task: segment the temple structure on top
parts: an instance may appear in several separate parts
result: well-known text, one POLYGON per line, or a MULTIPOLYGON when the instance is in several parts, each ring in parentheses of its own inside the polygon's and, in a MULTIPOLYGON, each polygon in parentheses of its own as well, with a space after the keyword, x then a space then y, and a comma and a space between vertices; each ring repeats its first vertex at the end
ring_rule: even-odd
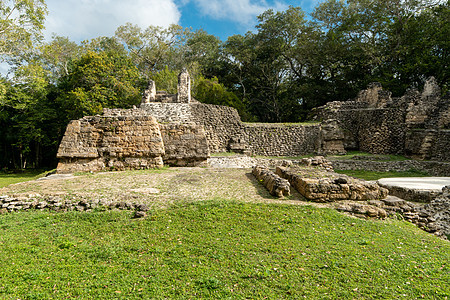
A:
POLYGON ((147 104, 155 102, 166 103, 186 103, 188 104, 192 102, 191 93, 191 87, 190 76, 186 68, 183 68, 181 72, 178 76, 177 94, 169 94, 165 91, 156 91, 156 83, 152 80, 150 80, 147 88, 144 92, 141 104, 147 104))

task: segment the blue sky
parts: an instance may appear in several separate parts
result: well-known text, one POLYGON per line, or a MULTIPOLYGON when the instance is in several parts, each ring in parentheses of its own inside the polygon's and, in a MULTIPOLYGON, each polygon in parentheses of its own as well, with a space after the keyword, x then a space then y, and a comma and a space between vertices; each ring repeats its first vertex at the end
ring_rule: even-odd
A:
POLYGON ((165 27, 171 24, 178 24, 184 27, 201 28, 209 33, 217 36, 222 40, 226 40, 228 36, 236 34, 243 34, 249 30, 253 30, 256 23, 256 16, 268 9, 283 10, 290 5, 302 7, 303 11, 310 12, 320 0, 46 0, 49 11, 47 18, 45 36, 49 40, 53 33, 68 37, 72 40, 77 42, 101 36, 114 36, 115 29, 119 26, 129 22, 144 28, 150 25, 156 25, 165 27))

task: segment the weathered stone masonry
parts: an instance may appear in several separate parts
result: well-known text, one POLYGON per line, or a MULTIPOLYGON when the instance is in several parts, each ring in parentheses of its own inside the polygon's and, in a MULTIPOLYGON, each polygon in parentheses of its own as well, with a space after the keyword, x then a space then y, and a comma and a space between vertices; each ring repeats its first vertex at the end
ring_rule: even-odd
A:
POLYGON ((321 120, 333 119, 338 121, 341 126, 345 136, 344 145, 347 150, 354 149, 381 154, 402 154, 418 159, 429 159, 439 161, 450 161, 450 98, 448 93, 444 98, 440 96, 441 92, 434 79, 430 78, 426 83, 422 93, 415 89, 409 91, 401 98, 391 98, 391 93, 382 89, 381 85, 377 83, 369 85, 368 89, 360 92, 356 100, 343 102, 331 102, 316 110, 316 119, 321 120))
POLYGON ((60 160, 57 172, 96 171, 106 169, 149 168, 162 166, 163 163, 180 166, 192 166, 205 164, 210 153, 231 151, 246 154, 272 156, 297 156, 314 153, 325 154, 342 154, 349 149, 357 149, 373 153, 404 154, 419 158, 450 161, 450 102, 448 97, 441 99, 439 89, 432 79, 427 84, 423 92, 411 91, 402 98, 392 99, 389 92, 383 90, 380 84, 373 84, 353 101, 341 102, 331 102, 317 110, 316 115, 323 123, 304 124, 253 124, 243 123, 235 109, 223 106, 203 104, 191 98, 189 74, 184 70, 179 76, 178 94, 172 95, 156 90, 155 83, 151 81, 139 108, 127 109, 104 109, 103 114, 74 121, 69 124, 58 153, 60 160))
POLYGON ((133 117, 125 116, 116 117, 104 116, 96 116, 94 117, 85 117, 79 120, 71 121, 66 129, 66 133, 59 147, 58 154, 60 161, 58 165, 58 172, 63 173, 68 173, 82 171, 99 171, 107 168, 120 170, 128 168, 138 169, 160 167, 164 164, 161 157, 165 152, 162 137, 156 119, 151 116, 137 116, 133 117))
POLYGON ((211 152, 220 152, 233 151, 247 154, 277 156, 295 156, 317 152, 330 153, 341 152, 343 148, 343 135, 338 127, 331 126, 328 120, 323 127, 319 124, 304 125, 300 124, 244 124, 235 109, 223 106, 203 104, 191 98, 189 74, 184 70, 179 76, 178 94, 172 95, 156 90, 154 81, 150 81, 148 88, 145 92, 140 107, 131 109, 104 109, 102 115, 84 118, 71 122, 68 126, 58 152, 59 163, 57 172, 64 173, 82 171, 98 171, 108 169, 135 169, 159 167, 165 164, 177 166, 196 166, 205 164, 211 152))

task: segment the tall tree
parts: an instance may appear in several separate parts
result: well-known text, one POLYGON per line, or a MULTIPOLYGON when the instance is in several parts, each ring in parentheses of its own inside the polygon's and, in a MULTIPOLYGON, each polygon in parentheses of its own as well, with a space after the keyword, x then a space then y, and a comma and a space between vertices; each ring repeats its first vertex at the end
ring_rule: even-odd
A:
POLYGON ((88 51, 79 58, 73 61, 69 69, 69 74, 62 79, 59 87, 61 90, 60 102, 66 112, 68 119, 76 119, 86 115, 91 115, 100 113, 103 108, 129 108, 140 103, 141 91, 145 83, 137 68, 128 57, 116 52, 98 52, 88 51))
POLYGON ((40 40, 47 10, 44 0, 0 0, 0 61, 4 61, 5 59, 23 55, 25 50, 30 49, 35 41, 40 40))
POLYGON ((130 52, 130 57, 142 74, 148 78, 154 73, 163 69, 167 65, 171 70, 183 68, 183 58, 182 45, 184 44, 188 30, 176 25, 172 25, 167 28, 155 26, 150 26, 146 29, 142 29, 136 25, 129 23, 116 29, 116 36, 120 42, 124 43, 130 52))

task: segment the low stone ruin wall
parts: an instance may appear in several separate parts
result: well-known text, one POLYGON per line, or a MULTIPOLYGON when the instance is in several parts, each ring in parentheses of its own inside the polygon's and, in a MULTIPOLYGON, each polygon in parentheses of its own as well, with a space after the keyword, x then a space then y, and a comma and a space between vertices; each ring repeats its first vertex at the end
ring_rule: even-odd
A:
POLYGON ((347 176, 333 173, 325 172, 315 169, 306 170, 283 168, 285 167, 277 167, 276 172, 280 177, 287 179, 294 188, 302 195, 309 200, 316 202, 331 202, 341 200, 369 200, 382 199, 386 198, 388 194, 388 190, 379 186, 377 183, 364 181, 347 176))
POLYGON ((265 186, 271 195, 279 197, 288 196, 290 195, 290 186, 289 182, 285 179, 280 178, 279 176, 268 169, 260 166, 255 166, 252 171, 252 173, 256 178, 260 182, 265 186))
POLYGON ((102 209, 111 210, 115 209, 122 210, 128 210, 135 211, 135 217, 145 217, 146 213, 149 209, 147 205, 145 204, 133 202, 114 202, 112 201, 108 202, 101 200, 96 200, 96 201, 84 199, 76 201, 65 200, 58 196, 49 196, 43 197, 39 195, 38 196, 22 197, 10 197, 5 195, 0 197, 0 214, 8 212, 14 212, 32 210, 47 210, 60 212, 73 211, 82 211, 89 212, 95 209, 104 210, 102 209))
POLYGON ((165 153, 163 156, 164 163, 173 166, 178 166, 182 167, 189 166, 206 166, 207 159, 210 155, 208 145, 203 126, 190 123, 169 123, 167 124, 160 124, 161 132, 164 144, 165 153))
POLYGON ((450 186, 447 186, 442 189, 442 193, 425 206, 421 208, 420 212, 419 217, 411 216, 412 222, 417 222, 418 226, 429 230, 433 230, 440 231, 444 234, 450 239, 450 186), (420 223, 423 220, 418 218, 427 218, 427 222, 420 223))
POLYGON ((402 187, 400 186, 386 185, 379 181, 378 180, 379 185, 389 190, 389 194, 398 197, 402 199, 408 200, 416 202, 428 203, 432 201, 436 197, 439 195, 440 191, 414 189, 402 187))
POLYGON ((318 156, 306 158, 303 158, 299 160, 282 159, 272 158, 264 158, 252 157, 244 155, 236 155, 232 156, 220 156, 212 157, 208 158, 208 166, 215 168, 252 168, 255 166, 260 166, 265 168, 274 169, 279 166, 299 166, 316 167, 332 172, 333 168, 332 164, 326 159, 322 156, 318 156))
POLYGON ((426 172, 432 176, 450 176, 450 162, 430 161, 419 161, 415 160, 395 161, 373 161, 367 160, 345 159, 336 159, 330 158, 331 163, 336 170, 363 170, 381 172, 397 171, 401 172, 414 170, 426 172))

